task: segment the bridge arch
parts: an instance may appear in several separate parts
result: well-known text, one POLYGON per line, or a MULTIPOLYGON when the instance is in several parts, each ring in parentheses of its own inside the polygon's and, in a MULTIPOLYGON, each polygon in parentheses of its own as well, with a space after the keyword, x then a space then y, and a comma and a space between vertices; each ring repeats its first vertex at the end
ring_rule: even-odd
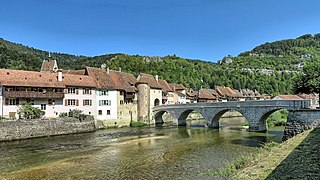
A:
POLYGON ((274 113, 280 110, 287 110, 288 112, 288 109, 284 108, 276 108, 274 109, 273 109, 264 113, 261 117, 258 122, 259 128, 260 130, 264 130, 267 131, 268 129, 268 125, 267 121, 270 116, 274 113))
POLYGON ((217 128, 221 127, 220 126, 221 117, 227 112, 231 111, 235 111, 239 113, 245 118, 248 123, 249 121, 249 119, 247 118, 245 113, 238 109, 228 108, 224 109, 221 109, 217 111, 214 114, 213 112, 213 116, 211 120, 211 121, 208 122, 208 127, 217 128))
POLYGON ((163 116, 165 113, 171 114, 167 111, 161 111, 157 112, 154 116, 155 120, 155 124, 163 124, 164 123, 163 116))

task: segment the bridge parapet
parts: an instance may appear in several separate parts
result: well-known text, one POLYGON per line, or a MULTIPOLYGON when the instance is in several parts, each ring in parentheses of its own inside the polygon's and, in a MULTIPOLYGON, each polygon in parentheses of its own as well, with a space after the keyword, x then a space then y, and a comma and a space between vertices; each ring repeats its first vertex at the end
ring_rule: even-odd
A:
POLYGON ((167 112, 172 115, 174 123, 178 125, 185 125, 188 114, 195 110, 199 112, 204 118, 207 123, 208 127, 219 128, 219 120, 222 115, 226 112, 230 110, 234 110, 239 112, 248 120, 249 124, 249 129, 253 131, 267 131, 266 122, 268 117, 274 112, 280 109, 294 110, 309 109, 311 108, 311 102, 308 100, 259 100, 257 101, 240 101, 222 102, 206 103, 184 104, 172 105, 158 106, 153 108, 155 123, 159 123, 163 122, 162 117, 163 113, 167 112))
POLYGON ((242 108, 249 107, 282 107, 288 109, 309 109, 311 108, 311 104, 310 100, 259 100, 255 101, 237 101, 221 102, 203 103, 185 104, 181 104, 167 105, 157 106, 152 109, 155 111, 167 109, 176 109, 174 108, 180 109, 189 108, 189 109, 202 107, 205 108, 216 108, 220 107, 227 108, 235 108, 244 107, 242 108))

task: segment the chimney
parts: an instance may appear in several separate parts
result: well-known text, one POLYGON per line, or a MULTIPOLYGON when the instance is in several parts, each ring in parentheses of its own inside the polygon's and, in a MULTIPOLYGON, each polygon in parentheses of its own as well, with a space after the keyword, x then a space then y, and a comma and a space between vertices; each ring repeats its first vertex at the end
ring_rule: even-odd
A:
POLYGON ((104 63, 102 64, 101 65, 101 69, 106 70, 106 64, 104 63))
POLYGON ((106 70, 107 74, 111 73, 110 72, 110 70, 108 66, 106 70))
POLYGON ((158 81, 159 81, 159 76, 157 75, 155 75, 155 80, 158 81))
POLYGON ((60 70, 58 70, 58 82, 62 82, 62 71, 60 70))

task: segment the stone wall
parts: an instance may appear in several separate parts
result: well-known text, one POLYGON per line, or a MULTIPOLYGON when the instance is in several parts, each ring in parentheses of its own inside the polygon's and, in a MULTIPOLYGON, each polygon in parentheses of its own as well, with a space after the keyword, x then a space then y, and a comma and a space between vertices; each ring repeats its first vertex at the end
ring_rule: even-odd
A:
POLYGON ((0 122, 0 141, 8 141, 15 140, 32 138, 39 137, 43 137, 55 135, 71 134, 87 132, 91 132, 96 130, 95 125, 94 119, 92 117, 88 117, 88 118, 81 122, 74 118, 64 118, 52 120, 48 119, 49 120, 40 119, 26 120, 4 121, 0 122))
POLYGON ((311 109, 307 109, 305 110, 301 110, 289 111, 288 118, 285 130, 284 129, 284 134, 283 139, 284 141, 296 135, 297 134, 304 132, 304 131, 312 128, 319 127, 320 123, 320 110, 311 109))

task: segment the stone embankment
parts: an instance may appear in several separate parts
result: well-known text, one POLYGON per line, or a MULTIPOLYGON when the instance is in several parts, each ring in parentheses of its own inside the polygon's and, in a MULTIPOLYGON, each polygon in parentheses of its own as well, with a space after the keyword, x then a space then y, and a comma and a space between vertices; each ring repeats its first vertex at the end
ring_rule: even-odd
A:
POLYGON ((20 120, 10 121, 4 121, 0 122, 0 141, 7 141, 25 139, 39 137, 43 137, 56 135, 71 134, 89 132, 95 131, 96 129, 94 119, 91 117, 87 117, 86 119, 80 122, 78 119, 72 118, 45 119, 20 120))
POLYGON ((304 109, 306 110, 301 110, 289 111, 287 123, 284 132, 283 140, 286 140, 309 129, 316 128, 314 127, 319 127, 320 123, 320 110, 318 109, 304 109))

